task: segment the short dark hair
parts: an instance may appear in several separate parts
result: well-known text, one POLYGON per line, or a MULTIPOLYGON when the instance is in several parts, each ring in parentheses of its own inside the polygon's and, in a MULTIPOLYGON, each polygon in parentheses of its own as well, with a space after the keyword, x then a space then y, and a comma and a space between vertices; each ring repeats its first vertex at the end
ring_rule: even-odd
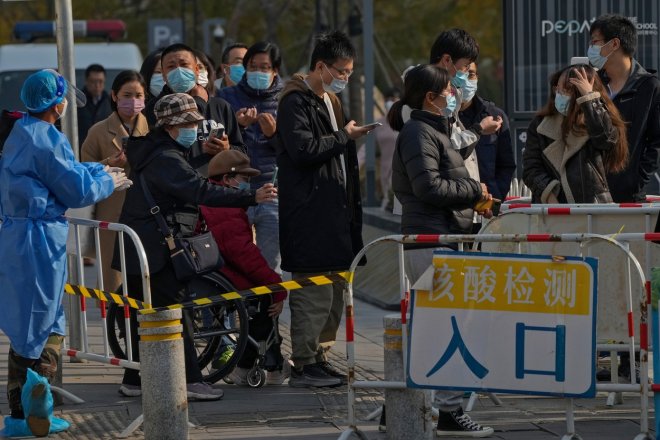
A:
MULTIPOLYGON (((140 69, 140 74, 147 85, 150 85, 151 80, 153 76, 156 65, 160 62, 162 55, 163 50, 164 49, 160 48, 150 52, 144 60, 140 69)), ((147 96, 152 96, 148 86, 145 92, 147 96)))
POLYGON ((227 64, 228 62, 229 54, 233 49, 240 48, 248 49, 247 45, 243 43, 233 43, 235 44, 228 45, 223 51, 221 59, 221 63, 223 64, 227 64))
POLYGON ((401 112, 404 105, 408 105, 412 109, 422 110, 425 97, 428 92, 441 94, 449 84, 450 78, 449 74, 446 69, 437 66, 433 64, 417 65, 407 72, 404 81, 404 93, 400 100, 394 103, 387 116, 388 123, 395 131, 400 131, 404 124, 401 112))
POLYGON ((85 73, 85 78, 87 79, 90 75, 90 74, 95 72, 104 74, 104 76, 106 75, 106 71, 102 65, 98 64, 91 64, 86 68, 85 73))
MULTIPOLYGON (((143 88, 146 96, 148 88, 143 77, 139 72, 132 70, 125 70, 120 72, 115 78, 112 84, 111 88, 115 95, 118 95, 119 91, 123 85, 130 82, 137 81, 143 88)), ((110 102, 112 110, 115 111, 117 110, 117 105, 115 101, 111 99, 110 102)))
POLYGON ((356 50, 348 36, 344 33, 340 31, 333 31, 333 32, 319 36, 317 40, 311 56, 310 66, 310 70, 313 71, 317 62, 322 61, 329 65, 340 59, 354 59, 356 56, 356 50))
POLYGON ((469 33, 464 30, 456 28, 452 28, 439 34, 432 46, 429 60, 430 64, 435 64, 441 59, 444 54, 448 54, 454 63, 463 57, 475 62, 479 54, 479 47, 475 39, 469 33))
POLYGON ((281 63, 281 54, 278 46, 273 43, 262 41, 254 44, 248 49, 243 59, 243 66, 247 69, 248 64, 250 59, 257 54, 264 53, 269 55, 273 68, 279 70, 281 63))
POLYGON ((616 37, 620 40, 622 51, 628 56, 633 57, 636 50, 637 42, 637 31, 635 25, 627 18, 621 15, 609 14, 598 17, 591 25, 590 32, 599 31, 607 42, 616 37))
POLYGON ((176 43, 169 46, 164 49, 161 55, 161 64, 164 57, 170 53, 185 51, 190 53, 193 57, 194 58, 196 57, 195 52, 195 50, 188 46, 182 43, 176 43))

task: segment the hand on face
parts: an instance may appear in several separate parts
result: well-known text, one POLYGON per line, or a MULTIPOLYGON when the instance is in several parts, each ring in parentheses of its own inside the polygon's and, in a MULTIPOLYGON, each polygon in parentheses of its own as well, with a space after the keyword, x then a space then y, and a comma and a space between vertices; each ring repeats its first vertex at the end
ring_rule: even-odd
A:
POLYGON ((576 87, 581 96, 583 96, 592 92, 595 79, 594 75, 589 81, 585 68, 582 67, 578 68, 574 68, 573 71, 577 77, 567 79, 569 83, 576 87))

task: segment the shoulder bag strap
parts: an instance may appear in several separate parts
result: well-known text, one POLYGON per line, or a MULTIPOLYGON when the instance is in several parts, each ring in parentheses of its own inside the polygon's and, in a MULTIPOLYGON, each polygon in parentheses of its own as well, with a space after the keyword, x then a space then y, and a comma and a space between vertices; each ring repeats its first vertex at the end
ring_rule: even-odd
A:
POLYGON ((172 251, 176 248, 172 234, 164 218, 149 189, 148 188, 146 180, 143 174, 139 172, 139 176, 144 195, 148 205, 150 206, 149 211, 155 218, 159 227, 160 231, 164 236, 169 249, 172 251))

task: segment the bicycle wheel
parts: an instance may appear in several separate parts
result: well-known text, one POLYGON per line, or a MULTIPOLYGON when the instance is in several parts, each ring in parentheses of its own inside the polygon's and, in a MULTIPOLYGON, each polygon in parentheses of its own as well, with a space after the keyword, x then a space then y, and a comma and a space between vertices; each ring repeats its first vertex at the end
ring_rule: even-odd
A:
MULTIPOLYGON (((194 311, 194 336, 198 362, 205 382, 214 383, 228 375, 232 371, 243 354, 248 343, 248 323, 249 319, 246 307, 242 300, 234 300, 211 306, 196 307, 194 311)), ((211 296, 235 290, 232 284, 219 273, 211 273, 192 281, 189 286, 191 296, 199 298, 211 296)))

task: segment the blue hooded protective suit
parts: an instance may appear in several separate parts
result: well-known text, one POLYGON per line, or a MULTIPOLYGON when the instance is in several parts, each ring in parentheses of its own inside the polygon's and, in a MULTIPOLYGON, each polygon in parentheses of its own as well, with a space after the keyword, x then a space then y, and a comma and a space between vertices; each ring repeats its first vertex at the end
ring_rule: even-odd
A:
POLYGON ((113 178, 97 163, 80 163, 75 160, 71 146, 66 137, 51 124, 26 114, 15 125, 5 143, 0 162, 0 328, 9 338, 11 345, 18 355, 32 359, 39 358, 50 333, 65 335, 65 326, 62 299, 66 273, 66 244, 69 224, 64 217, 66 209, 87 206, 108 197, 114 190, 113 178))

